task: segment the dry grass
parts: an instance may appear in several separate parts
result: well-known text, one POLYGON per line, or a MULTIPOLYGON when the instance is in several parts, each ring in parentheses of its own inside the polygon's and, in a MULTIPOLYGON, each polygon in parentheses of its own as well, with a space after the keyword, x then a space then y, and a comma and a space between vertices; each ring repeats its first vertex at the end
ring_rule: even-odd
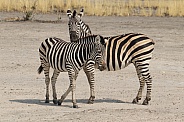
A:
POLYGON ((132 15, 145 16, 184 16, 184 0, 1 0, 0 3, 0 11, 19 11, 23 12, 32 10, 32 7, 36 7, 35 11, 44 13, 51 12, 66 12, 67 9, 79 9, 84 8, 87 15, 108 16, 112 15, 119 16, 128 16, 132 15))

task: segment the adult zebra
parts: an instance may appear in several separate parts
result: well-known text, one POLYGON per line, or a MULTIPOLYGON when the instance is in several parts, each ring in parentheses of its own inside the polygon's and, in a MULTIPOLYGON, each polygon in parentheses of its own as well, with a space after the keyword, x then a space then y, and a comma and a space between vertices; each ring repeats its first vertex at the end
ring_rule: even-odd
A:
POLYGON ((38 69, 38 71, 39 75, 44 69, 46 88, 46 101, 44 102, 48 103, 49 101, 49 85, 50 81, 49 74, 49 68, 51 67, 55 70, 51 79, 53 92, 53 102, 56 104, 58 101, 58 105, 62 105, 61 104, 64 100, 70 91, 72 91, 72 97, 73 107, 76 108, 77 106, 75 95, 75 89, 76 85, 75 81, 81 68, 85 65, 90 66, 86 68, 89 70, 94 70, 93 65, 94 67, 95 62, 101 67, 103 52, 104 46, 104 42, 105 44, 103 37, 102 37, 98 35, 93 35, 85 38, 82 38, 78 40, 77 39, 77 43, 73 43, 64 41, 58 38, 49 38, 42 42, 40 47, 39 50, 41 65, 38 69), (56 93, 55 86, 56 80, 60 72, 68 72, 70 83, 69 87, 66 92, 62 95, 60 100, 57 101, 57 96, 56 93))
POLYGON ((90 29, 89 26, 82 21, 81 18, 82 17, 84 13, 84 9, 81 9, 80 13, 78 15, 75 9, 73 12, 71 10, 67 10, 67 15, 69 18, 68 24, 69 28, 70 41, 73 42, 75 42, 77 39, 85 37, 92 34, 90 29))
MULTIPOLYGON (((149 63, 151 59, 153 50, 154 50, 154 44, 153 40, 143 34, 131 33, 127 33, 129 34, 124 34, 117 36, 108 37, 104 37, 106 44, 106 49, 105 53, 106 55, 105 59, 104 59, 107 65, 107 70, 112 71, 118 70, 127 66, 131 63, 133 63, 136 69, 140 84, 140 87, 136 97, 133 101, 132 103, 138 103, 139 100, 141 100, 143 87, 144 87, 145 83, 147 84, 147 90, 146 97, 142 104, 146 106, 151 99, 151 98, 152 78, 149 71, 149 63)), ((76 32, 81 32, 85 33, 85 29, 82 29, 85 28, 89 28, 88 24, 86 27, 85 27, 85 23, 83 21, 83 28, 81 26, 80 28, 80 23, 81 19, 75 19, 79 21, 72 24, 72 28, 69 26, 69 31, 71 31, 70 36, 77 37, 81 37, 80 33, 76 32)), ((71 19, 69 16, 69 23, 72 21, 75 16, 74 15, 71 19)))
POLYGON ((110 71, 114 71, 119 70, 126 67, 130 64, 133 63, 136 69, 137 74, 139 79, 140 85, 140 87, 136 97, 133 101, 132 103, 138 103, 139 99, 140 101, 142 96, 142 91, 146 82, 147 86, 147 90, 146 97, 142 104, 146 106, 151 99, 151 98, 152 78, 149 71, 149 63, 152 57, 152 53, 154 49, 154 44, 155 44, 153 40, 143 34, 129 33, 127 34, 120 35, 118 36, 106 37, 104 38, 106 43, 105 60, 107 67, 108 70, 110 71))

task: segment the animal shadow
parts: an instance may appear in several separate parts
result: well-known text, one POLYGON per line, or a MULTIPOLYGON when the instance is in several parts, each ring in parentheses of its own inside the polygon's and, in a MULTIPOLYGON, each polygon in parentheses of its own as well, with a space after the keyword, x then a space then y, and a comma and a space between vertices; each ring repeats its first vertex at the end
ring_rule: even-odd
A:
MULTIPOLYGON (((15 102, 29 104, 34 104, 46 106, 57 106, 57 104, 53 104, 52 100, 51 99, 49 103, 45 103, 45 100, 35 99, 16 99, 14 100, 8 100, 11 102, 15 102)), ((130 104, 130 102, 125 102, 120 100, 108 98, 104 98, 102 99, 95 99, 94 104, 97 103, 104 103, 102 102, 109 103, 126 103, 130 104)), ((77 103, 82 103, 87 104, 88 100, 89 99, 77 99, 77 103)), ((71 99, 67 99, 65 100, 63 101, 65 102, 71 102, 71 99)))

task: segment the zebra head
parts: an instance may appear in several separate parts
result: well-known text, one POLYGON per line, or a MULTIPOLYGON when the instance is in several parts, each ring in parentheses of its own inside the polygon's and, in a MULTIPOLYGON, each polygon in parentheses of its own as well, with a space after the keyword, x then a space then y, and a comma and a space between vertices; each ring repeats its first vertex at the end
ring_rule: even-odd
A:
POLYGON ((105 55, 105 42, 103 37, 99 35, 97 35, 95 39, 95 49, 91 56, 91 57, 95 62, 95 67, 99 69, 101 71, 105 70, 106 68, 106 64, 104 60, 105 58, 104 59, 105 55))
POLYGON ((91 35, 91 31, 88 25, 85 24, 81 19, 82 15, 83 17, 84 9, 82 9, 78 15, 75 9, 73 12, 71 10, 67 10, 67 15, 69 19, 68 23, 69 29, 70 41, 73 42, 77 41, 77 39, 85 37, 88 35, 91 35))

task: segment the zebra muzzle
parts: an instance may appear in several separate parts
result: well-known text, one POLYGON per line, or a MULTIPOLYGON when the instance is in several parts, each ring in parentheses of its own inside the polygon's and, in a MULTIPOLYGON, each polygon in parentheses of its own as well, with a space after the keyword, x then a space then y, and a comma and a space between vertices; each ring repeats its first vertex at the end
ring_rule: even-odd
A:
POLYGON ((106 68, 106 63, 104 61, 102 62, 98 65, 98 69, 101 71, 105 70, 106 68))
POLYGON ((76 33, 76 31, 71 31, 70 34, 70 38, 71 42, 73 42, 77 41, 78 37, 76 33))

